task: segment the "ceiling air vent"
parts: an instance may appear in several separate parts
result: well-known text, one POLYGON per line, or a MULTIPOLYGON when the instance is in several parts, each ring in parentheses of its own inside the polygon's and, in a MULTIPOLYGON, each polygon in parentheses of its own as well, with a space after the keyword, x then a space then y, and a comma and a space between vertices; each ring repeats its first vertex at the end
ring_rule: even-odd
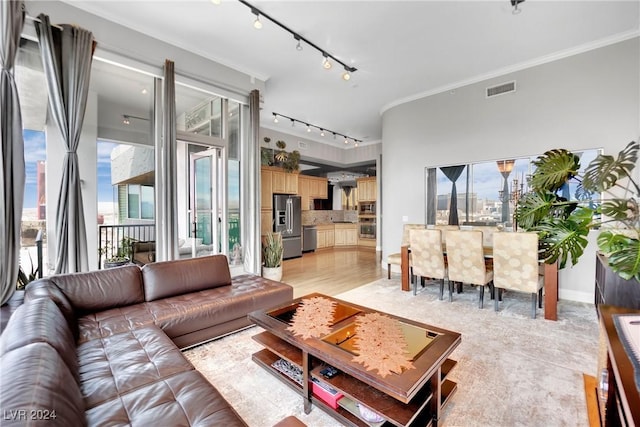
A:
POLYGON ((299 149, 303 150, 307 150, 308 149, 308 145, 307 143, 302 141, 298 141, 298 143, 299 149))
POLYGON ((510 82, 504 83, 496 86, 490 87, 486 89, 486 96, 487 98, 505 94, 511 92, 515 92, 516 88, 516 84, 515 80, 510 82))

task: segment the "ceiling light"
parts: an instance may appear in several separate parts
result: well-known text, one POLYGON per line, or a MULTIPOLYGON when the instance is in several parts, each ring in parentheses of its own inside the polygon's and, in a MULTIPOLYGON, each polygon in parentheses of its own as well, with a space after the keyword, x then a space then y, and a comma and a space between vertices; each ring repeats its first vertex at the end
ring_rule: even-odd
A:
POLYGON ((320 136, 323 137, 325 136, 324 129, 320 129, 320 136))
POLYGON ((291 126, 294 127, 295 126, 295 122, 294 119, 291 119, 291 126))
POLYGON ((301 124, 305 126, 308 133, 312 132, 312 128, 318 129, 321 137, 324 137, 326 133, 333 133, 333 139, 336 140, 338 135, 345 139, 344 140, 345 145, 351 142, 355 143, 356 146, 358 146, 358 142, 362 142, 362 141, 347 135, 330 130, 325 128, 318 125, 296 119, 292 117, 275 112, 272 112, 273 117, 276 124, 278 119, 287 119, 291 121, 291 126, 295 128, 296 122, 301 124))
POLYGON ((211 0, 211 2, 215 5, 219 5, 221 4, 221 0, 211 0))
POLYGON ((123 115, 123 124, 128 125, 130 124, 130 119, 128 115, 123 115))
POLYGON ((145 88, 144 87, 141 91, 142 94, 147 94, 148 92, 149 91, 145 88))
POLYGON ((323 68, 328 70, 331 69, 332 65, 328 58, 326 54, 323 54, 323 59, 324 57, 322 64, 323 68))
POLYGON ((519 4, 525 1, 526 0, 510 0, 512 7, 513 7, 512 14, 516 15, 520 13, 522 11, 518 7, 519 4))
POLYGON ((273 118, 274 116, 273 121, 274 123, 278 123, 278 119, 277 114, 273 114, 273 118))
POLYGON ((256 15, 256 19, 255 19, 253 24, 254 28, 259 29, 263 28, 262 27, 262 23, 260 20, 260 15, 258 11, 256 9, 252 8, 252 13, 256 15))
POLYGON ((311 129, 309 125, 307 124, 306 132, 307 130, 307 132, 311 132, 311 129))
POLYGON ((345 68, 346 71, 342 74, 342 79, 346 81, 350 80, 350 72, 345 68))
POLYGON ((345 137, 344 144, 348 144, 349 142, 350 141, 346 138, 345 137))
POLYGON ((358 141, 355 141, 354 146, 357 147, 358 147, 359 143, 358 145, 358 141))
POLYGON ((294 39, 297 41, 296 50, 301 51, 303 50, 303 48, 301 44, 301 41, 300 36, 299 36, 296 34, 294 34, 294 39))

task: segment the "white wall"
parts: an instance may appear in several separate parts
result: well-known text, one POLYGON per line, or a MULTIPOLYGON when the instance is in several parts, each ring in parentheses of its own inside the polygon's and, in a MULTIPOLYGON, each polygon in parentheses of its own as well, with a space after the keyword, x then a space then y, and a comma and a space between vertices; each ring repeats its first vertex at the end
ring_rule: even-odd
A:
MULTIPOLYGON (((540 154, 551 148, 583 149, 603 148, 606 154, 614 154, 640 135, 640 38, 626 41, 500 77, 400 105, 383 112, 382 167, 382 240, 383 262, 388 254, 398 252, 401 240, 403 216, 407 216, 410 223, 423 223, 425 215, 425 167, 465 163, 540 154), (486 99, 485 88, 512 80, 517 81, 517 92, 486 99)), ((575 269, 560 274, 560 296, 570 299, 593 301, 595 255, 591 246, 583 257, 594 262, 579 263, 575 269)))

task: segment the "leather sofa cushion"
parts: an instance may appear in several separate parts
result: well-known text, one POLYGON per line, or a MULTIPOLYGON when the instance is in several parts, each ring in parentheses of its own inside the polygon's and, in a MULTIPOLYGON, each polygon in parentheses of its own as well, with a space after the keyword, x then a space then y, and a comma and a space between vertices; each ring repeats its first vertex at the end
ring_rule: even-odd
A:
POLYGON ((293 298, 293 288, 286 284, 269 280, 256 275, 241 275, 234 278, 230 286, 223 286, 154 301, 147 304, 155 320, 156 325, 162 328, 167 335, 172 338, 203 329, 239 318, 245 318, 249 312, 274 306, 280 304, 293 298))
POLYGON ((85 426, 86 422, 83 398, 79 387, 65 363, 55 349, 48 344, 39 342, 27 345, 8 352, 0 357, 0 365, 3 369, 0 378, 0 387, 2 391, 2 407, 3 413, 2 426, 49 425, 72 426, 85 426), (54 410, 55 419, 47 420, 45 416, 51 416, 54 410))
POLYGON ((146 301, 154 301, 159 299, 231 284, 231 278, 226 255, 215 255, 210 256, 181 260, 158 262, 145 265, 142 269, 144 281, 144 288, 146 301))
POLYGON ((78 343, 81 343, 98 338, 107 337, 119 333, 154 324, 154 319, 153 315, 150 311, 147 303, 137 304, 88 314, 78 319, 79 331, 78 343))
POLYGON ((110 400, 87 410, 86 414, 89 425, 122 425, 145 426, 218 426, 233 427, 246 425, 229 404, 220 394, 199 372, 193 370, 180 373, 124 394, 118 398, 110 400))
MULTIPOLYGON (((62 313, 54 301, 44 298, 39 298, 25 303, 17 309, 9 321, 6 329, 0 339, 0 355, 30 344, 39 342, 48 344, 56 350, 77 382, 78 363, 75 348, 75 339, 62 313)), ((7 368, 3 365, 3 371, 7 368)))
POLYGON ((85 399, 86 408, 89 409, 130 391, 147 385, 180 372, 194 370, 193 366, 185 359, 180 351, 166 335, 157 326, 150 326, 86 342, 79 345, 77 349, 81 389, 85 399))
POLYGON ((144 293, 140 268, 134 265, 126 266, 84 273, 76 273, 51 276, 49 279, 57 285, 70 301, 74 308, 82 313, 89 313, 144 302, 144 293))
POLYGON ((76 340, 78 336, 78 330, 75 311, 72 304, 60 289, 49 279, 41 279, 30 283, 26 286, 24 300, 25 303, 35 299, 43 298, 52 300, 58 307, 64 316, 76 340))

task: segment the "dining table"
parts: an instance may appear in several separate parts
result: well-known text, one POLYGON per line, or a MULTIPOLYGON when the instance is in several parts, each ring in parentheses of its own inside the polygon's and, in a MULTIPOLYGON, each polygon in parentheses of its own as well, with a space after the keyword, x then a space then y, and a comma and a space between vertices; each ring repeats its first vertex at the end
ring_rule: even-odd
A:
MULTIPOLYGON (((550 264, 545 263, 541 261, 544 271, 545 289, 544 296, 544 319, 556 321, 557 317, 558 285, 558 269, 557 262, 550 264)), ((404 291, 410 291, 410 273, 409 260, 410 248, 408 244, 401 246, 401 289, 404 291)), ((491 246, 483 246, 484 258, 488 260, 493 258, 493 250, 491 246)))

